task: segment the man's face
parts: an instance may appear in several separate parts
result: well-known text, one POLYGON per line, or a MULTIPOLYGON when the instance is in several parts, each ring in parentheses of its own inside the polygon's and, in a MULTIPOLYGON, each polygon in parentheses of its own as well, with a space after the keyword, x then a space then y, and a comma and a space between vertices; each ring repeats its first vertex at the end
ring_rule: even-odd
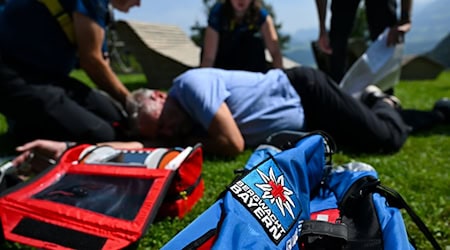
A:
POLYGON ((114 8, 122 12, 123 12, 127 13, 131 7, 135 6, 139 7, 140 5, 140 0, 111 0, 111 3, 114 8))
POLYGON ((169 97, 166 102, 160 116, 159 122, 158 135, 163 138, 170 139, 182 138, 188 134, 192 129, 192 122, 189 116, 186 114, 175 100, 169 97))
POLYGON ((155 138, 158 133, 158 126, 161 114, 167 98, 167 94, 161 91, 153 90, 150 94, 146 95, 141 95, 138 99, 139 106, 138 115, 137 125, 141 135, 150 138, 155 138))
POLYGON ((153 139, 157 137, 164 139, 174 139, 186 136, 192 130, 192 122, 188 115, 185 113, 174 99, 167 97, 166 93, 154 90, 150 95, 142 95, 139 99, 138 124, 137 124, 140 134, 141 135, 153 139))

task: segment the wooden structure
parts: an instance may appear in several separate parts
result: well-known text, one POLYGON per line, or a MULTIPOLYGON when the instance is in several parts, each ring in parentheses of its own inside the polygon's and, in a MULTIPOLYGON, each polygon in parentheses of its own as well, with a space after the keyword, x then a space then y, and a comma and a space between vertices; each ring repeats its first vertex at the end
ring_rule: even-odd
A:
MULTIPOLYGON (((177 26, 130 21, 119 20, 116 24, 116 29, 120 38, 141 65, 148 82, 150 88, 167 89, 171 86, 172 80, 181 73, 189 69, 194 68, 199 66, 201 49, 177 26)), ((283 58, 284 68, 290 68, 295 66, 299 66, 299 64, 287 58, 283 58)), ((270 54, 266 52, 266 59, 270 64, 271 60, 270 54)))

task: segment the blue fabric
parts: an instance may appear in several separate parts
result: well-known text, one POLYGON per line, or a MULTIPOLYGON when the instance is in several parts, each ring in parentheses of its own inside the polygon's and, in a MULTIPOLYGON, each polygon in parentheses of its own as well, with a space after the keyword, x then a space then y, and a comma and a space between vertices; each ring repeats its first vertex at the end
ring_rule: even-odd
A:
POLYGON ((177 100, 183 108, 196 121, 200 124, 206 132, 218 109, 223 102, 227 104, 248 146, 256 146, 262 143, 271 133, 282 130, 301 130, 303 126, 304 116, 299 95, 295 91, 284 72, 278 69, 271 70, 265 74, 240 71, 229 71, 212 68, 202 68, 189 70, 175 79, 172 87, 169 91, 169 95, 177 100))
MULTIPOLYGON (((297 240, 301 232, 301 226, 302 220, 308 220, 310 213, 330 209, 337 208, 337 204, 353 183, 366 176, 378 177, 375 169, 369 165, 358 162, 349 163, 335 168, 327 175, 326 182, 322 187, 327 187, 318 196, 310 197, 311 190, 318 188, 323 177, 325 163, 322 139, 318 134, 300 140, 295 148, 278 153, 272 147, 260 147, 250 157, 244 168, 251 171, 242 178, 232 183, 225 195, 187 227, 166 244, 162 249, 182 249, 189 244, 201 238, 208 232, 215 232, 213 249, 299 249, 297 240), (277 185, 273 184, 280 184, 287 201, 291 206, 287 205, 283 202, 278 203, 273 191, 277 185), (283 228, 289 228, 284 233, 283 228), (284 209, 284 214, 279 211, 284 209), (273 225, 281 225, 279 228, 273 225), (294 193, 286 192, 290 190, 294 193)), ((372 199, 376 210, 378 221, 382 230, 384 249, 402 249, 409 250, 414 249, 409 240, 401 212, 396 208, 390 207, 385 198, 377 193, 372 193, 372 199)))
MULTIPOLYGON (((56 19, 50 13, 44 5, 35 0, 15 0, 8 1, 3 12, 0 16, 0 52, 7 58, 14 60, 24 67, 28 67, 33 69, 51 74, 60 75, 66 75, 74 68, 76 61, 76 48, 69 42, 56 19)), ((105 28, 109 0, 62 0, 61 3, 64 9, 69 13, 77 12, 87 16, 104 28, 105 28)))
POLYGON ((299 234, 299 222, 309 218, 309 194, 311 189, 318 185, 322 175, 325 162, 323 141, 321 136, 317 135, 304 139, 294 148, 278 153, 271 158, 266 156, 275 152, 267 148, 257 151, 250 157, 249 162, 260 162, 256 166, 252 163, 246 164, 246 168, 253 169, 240 180, 233 183, 223 197, 165 245, 162 249, 181 249, 216 227, 219 232, 212 249, 299 249, 297 242, 299 234), (220 216, 217 214, 220 209, 220 216))
MULTIPOLYGON (((382 230, 384 249, 414 249, 409 240, 401 212, 396 207, 389 207, 384 197, 377 193, 373 193, 372 196, 377 215, 378 221, 382 230)), ((351 186, 351 185, 364 176, 371 176, 378 178, 377 172, 370 166, 366 164, 358 162, 354 162, 339 167, 331 173, 327 179, 327 183, 329 188, 328 197, 317 197, 313 199, 319 198, 319 201, 316 201, 316 205, 315 210, 319 211, 330 208, 334 208, 337 206, 329 203, 320 203, 320 199, 331 201, 334 195, 336 202, 340 202, 345 194, 351 186)))
POLYGON ((257 24, 257 27, 249 27, 249 25, 242 23, 234 27, 231 24, 231 20, 225 20, 221 15, 221 11, 223 7, 223 3, 216 3, 212 8, 209 15, 208 20, 208 25, 216 31, 220 33, 226 31, 231 31, 239 33, 245 32, 249 30, 259 31, 259 29, 266 20, 268 13, 266 9, 261 8, 257 24))
POLYGON ((382 233, 383 235, 384 249, 414 249, 414 247, 410 244, 409 239, 403 218, 401 212, 396 208, 387 206, 387 203, 385 198, 376 193, 373 194, 374 206, 376 207, 378 218, 381 228, 383 228, 382 233))

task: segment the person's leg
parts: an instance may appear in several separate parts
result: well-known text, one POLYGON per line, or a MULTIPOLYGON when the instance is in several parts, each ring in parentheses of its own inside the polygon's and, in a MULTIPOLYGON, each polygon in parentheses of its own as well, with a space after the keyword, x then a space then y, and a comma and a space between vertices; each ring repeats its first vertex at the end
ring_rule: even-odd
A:
MULTIPOLYGON (((365 0, 366 14, 367 21, 369 32, 370 38, 372 41, 376 40, 381 33, 388 27, 393 27, 397 22, 397 18, 396 11, 397 5, 396 0, 365 0)), ((394 94, 394 87, 389 89, 385 90, 385 93, 392 95, 394 94)))
MULTIPOLYGON (((18 143, 40 138, 59 140, 70 140, 93 143, 94 142, 114 140, 116 136, 114 129, 111 123, 101 118, 83 107, 68 97, 67 93, 61 88, 56 86, 28 84, 13 70, 3 65, 0 68, 0 111, 9 118, 15 121, 15 133, 18 137, 18 143)), ((92 98, 88 93, 86 99, 92 98)))
POLYGON ((352 150, 368 152, 394 152, 399 150, 407 139, 409 128, 403 121, 398 112, 391 106, 387 103, 381 100, 377 102, 369 109, 366 105, 341 91, 335 83, 323 73, 314 69, 305 67, 294 68, 296 69, 285 70, 293 86, 300 95, 305 114, 305 129, 309 131, 314 130, 322 130, 329 134, 336 142, 338 146, 351 147, 352 150))
POLYGON ((399 112, 402 118, 405 122, 407 124, 411 127, 411 133, 418 132, 428 129, 436 125, 444 122, 444 117, 434 111, 425 111, 406 109, 408 110, 400 110, 399 112))
POLYGON ((330 45, 333 51, 330 57, 330 75, 338 84, 345 74, 347 67, 347 62, 348 40, 354 25, 354 21, 356 13, 360 0, 332 0, 331 7, 331 15, 329 37, 330 41, 330 45))
POLYGON ((371 40, 376 40, 379 35, 388 27, 391 27, 397 23, 397 18, 396 11, 397 5, 396 0, 365 0, 366 14, 369 32, 371 40))

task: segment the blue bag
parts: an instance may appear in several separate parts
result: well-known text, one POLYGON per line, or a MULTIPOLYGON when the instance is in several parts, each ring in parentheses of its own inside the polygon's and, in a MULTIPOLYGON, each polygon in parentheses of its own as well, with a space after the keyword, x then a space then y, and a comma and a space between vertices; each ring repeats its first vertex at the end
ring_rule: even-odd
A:
POLYGON ((330 139, 321 134, 314 133, 304 136, 290 147, 282 151, 272 146, 261 146, 252 154, 245 167, 242 175, 236 178, 215 203, 165 245, 162 249, 413 249, 408 237, 402 216, 399 209, 404 208, 436 249, 440 249, 433 236, 420 219, 409 207, 398 193, 381 185, 376 172, 373 167, 363 163, 351 163, 336 167, 331 167, 331 154, 330 139))

